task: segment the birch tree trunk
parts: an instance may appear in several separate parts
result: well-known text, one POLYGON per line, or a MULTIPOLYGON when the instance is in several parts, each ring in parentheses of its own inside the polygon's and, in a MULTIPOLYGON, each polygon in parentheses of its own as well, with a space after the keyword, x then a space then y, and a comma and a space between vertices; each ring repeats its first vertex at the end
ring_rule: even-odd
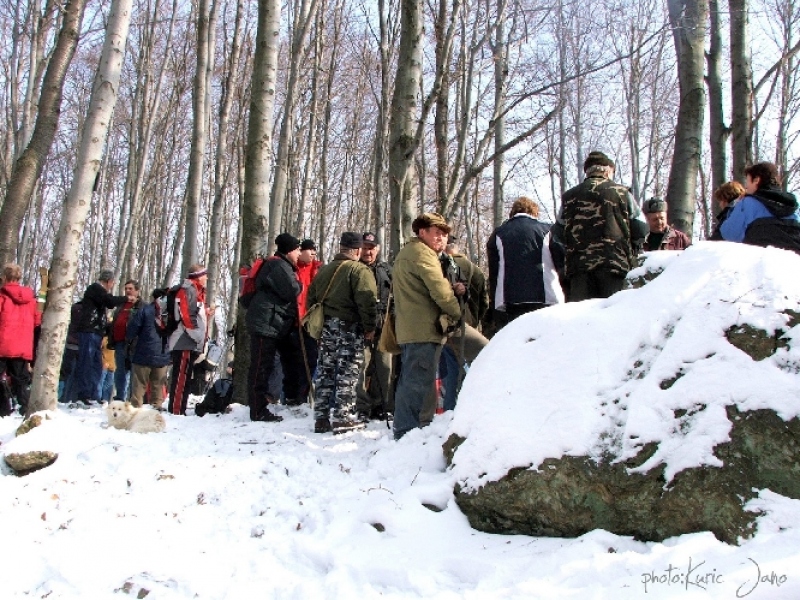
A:
POLYGON ((203 183, 203 171, 207 137, 208 64, 213 58, 213 51, 209 43, 209 24, 211 11, 209 5, 209 0, 198 0, 196 68, 194 78, 192 97, 193 115, 192 139, 186 193, 186 219, 183 258, 181 268, 181 274, 188 273, 190 266, 199 261, 198 234, 199 215, 203 183))
POLYGON ((399 54, 391 109, 389 143, 389 182, 392 222, 390 246, 391 252, 394 256, 412 232, 410 227, 416 208, 416 180, 414 169, 415 138, 419 108, 419 94, 422 75, 423 9, 421 0, 401 0, 401 25, 399 54))
POLYGON ((56 408, 59 373, 77 273, 79 254, 86 217, 91 206, 92 191, 99 168, 110 123, 117 98, 120 77, 131 16, 132 0, 113 0, 109 14, 105 39, 86 120, 83 127, 73 180, 64 206, 49 275, 46 309, 44 313, 33 378, 31 397, 27 410, 28 415, 41 410, 52 410, 56 408))
MULTIPOLYGON (((245 186, 242 207, 242 241, 241 252, 242 262, 249 264, 259 252, 264 252, 268 246, 269 190, 274 103, 276 90, 279 30, 280 26, 280 0, 259 0, 256 46, 255 50, 245 166, 245 186)), ((247 405, 247 372, 250 360, 249 341, 244 319, 246 310, 238 310, 237 317, 236 353, 234 371, 234 397, 237 402, 247 405)))
POLYGON ((319 0, 300 0, 300 4, 292 31, 291 56, 290 61, 286 95, 283 110, 283 117, 279 137, 269 216, 269 239, 274 240, 278 233, 281 226, 281 217, 285 199, 289 174, 289 155, 292 142, 291 138, 293 133, 295 103, 298 92, 300 68, 306 56, 304 45, 311 23, 314 21, 319 0))
POLYGON ((62 103, 65 76, 76 50, 87 0, 71 0, 65 5, 63 21, 52 55, 43 79, 36 122, 30 141, 14 166, 5 198, 0 211, 0 264, 16 261, 21 224, 55 137, 62 103))
POLYGON ((207 297, 212 301, 216 297, 221 264, 220 249, 225 193, 229 176, 226 157, 229 150, 228 145, 228 130, 233 99, 235 95, 234 88, 239 70, 239 60, 241 53, 241 38, 244 9, 244 0, 237 0, 237 4, 233 39, 231 43, 231 51, 227 75, 223 83, 220 104, 217 141, 215 159, 214 194, 209 234, 209 251, 207 297))
POLYGON ((705 28, 708 17, 708 0, 667 0, 677 58, 680 99, 676 127, 674 149, 666 196, 668 204, 668 222, 691 238, 693 231, 697 179, 701 158, 705 99, 704 74, 704 50, 705 28))

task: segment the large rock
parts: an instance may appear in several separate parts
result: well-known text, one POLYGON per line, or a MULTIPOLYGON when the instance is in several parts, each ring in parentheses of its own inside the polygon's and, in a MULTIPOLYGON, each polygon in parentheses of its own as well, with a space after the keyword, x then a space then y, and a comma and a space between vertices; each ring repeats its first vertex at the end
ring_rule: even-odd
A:
POLYGON ((474 364, 466 380, 443 452, 455 477, 455 499, 473 527, 486 532, 572 537, 600 528, 642 540, 659 541, 680 534, 706 531, 731 544, 754 534, 758 516, 746 506, 763 489, 800 500, 800 286, 790 274, 800 269, 800 257, 781 251, 728 244, 700 245, 683 253, 656 253, 634 276, 641 287, 605 300, 555 307, 519 319, 498 334, 474 364))
MULTIPOLYGON (((4 459, 7 465, 18 475, 25 475, 46 467, 54 463, 59 454, 51 450, 35 449, 34 450, 14 451, 5 452, 4 459)), ((21 425, 16 429, 16 438, 23 436, 40 427, 46 421, 50 420, 50 415, 46 413, 37 413, 25 419, 21 425)))
POLYGON ((54 463, 58 456, 55 452, 43 450, 38 450, 21 453, 11 453, 5 454, 4 458, 9 467, 14 470, 17 475, 24 475, 46 467, 54 463))
MULTIPOLYGON (((676 535, 708 530, 723 542, 734 543, 753 534, 757 515, 744 509, 744 502, 756 496, 756 490, 765 488, 793 498, 800 498, 800 421, 796 418, 787 423, 770 410, 741 413, 731 406, 729 416, 733 423, 731 442, 717 446, 715 452, 725 465, 721 467, 704 467, 682 471, 667 485, 662 467, 643 473, 629 473, 654 454, 655 445, 647 445, 635 459, 615 463, 608 461, 597 463, 587 458, 565 457, 547 460, 535 470, 516 468, 498 481, 486 484, 476 494, 455 487, 456 501, 475 529, 493 533, 510 533, 544 536, 575 537, 599 528, 642 540, 659 541, 676 535)), ((457 436, 451 436, 446 445, 446 455, 459 442, 457 436)))

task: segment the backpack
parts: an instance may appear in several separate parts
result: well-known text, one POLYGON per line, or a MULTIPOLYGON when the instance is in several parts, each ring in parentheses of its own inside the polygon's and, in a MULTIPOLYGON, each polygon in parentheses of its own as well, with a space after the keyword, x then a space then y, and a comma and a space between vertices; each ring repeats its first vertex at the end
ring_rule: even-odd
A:
POLYGON ((162 340, 162 351, 165 350, 170 336, 176 331, 179 321, 175 316, 175 301, 177 293, 182 286, 179 284, 165 290, 164 294, 155 299, 155 327, 162 340))
POLYGON ((240 276, 239 280, 240 288, 238 301, 241 306, 248 309, 256 292, 256 279, 265 259, 259 256, 250 267, 242 267, 240 270, 240 276))

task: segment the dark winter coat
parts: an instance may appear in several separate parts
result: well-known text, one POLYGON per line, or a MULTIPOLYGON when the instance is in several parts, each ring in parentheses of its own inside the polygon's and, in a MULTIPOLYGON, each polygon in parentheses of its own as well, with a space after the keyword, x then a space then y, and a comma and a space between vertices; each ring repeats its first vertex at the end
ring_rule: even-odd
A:
POLYGON ((377 294, 376 319, 377 319, 376 331, 381 331, 391 290, 392 280, 392 270, 390 265, 386 262, 376 260, 373 264, 369 265, 365 264, 372 272, 376 282, 377 294))
POLYGON ((507 306, 523 306, 527 304, 552 304, 564 302, 564 295, 559 283, 558 271, 563 269, 564 259, 562 246, 552 239, 550 226, 541 222, 529 215, 523 213, 516 215, 495 230, 487 242, 487 252, 489 271, 490 306, 495 309, 501 309, 507 306))
POLYGON ((9 282, 0 287, 0 358, 8 358, 23 359, 27 361, 33 360, 34 342, 34 328, 41 324, 41 315, 36 309, 36 298, 33 289, 20 285, 16 282, 9 282))
POLYGON ((751 195, 746 196, 735 203, 728 217, 719 229, 726 240, 737 241, 760 246, 772 246, 800 253, 800 225, 797 214, 798 202, 793 194, 774 188, 761 188, 751 195))
POLYGON ((613 274, 625 276, 636 264, 635 255, 647 232, 646 224, 638 219, 640 211, 627 188, 605 177, 593 175, 586 178, 582 183, 566 192, 562 198, 561 218, 564 224, 564 242, 566 254, 566 275, 569 277, 579 273, 586 273, 599 269, 613 274))
POLYGON ((135 364, 151 367, 161 367, 169 365, 171 361, 170 355, 164 347, 161 336, 156 327, 155 321, 156 309, 155 304, 151 303, 145 305, 140 309, 134 312, 128 322, 126 332, 126 341, 133 344, 133 353, 130 361, 135 364))
POLYGON ((324 295, 323 310, 325 317, 336 317, 348 323, 361 323, 365 333, 375 331, 376 321, 377 291, 375 277, 366 265, 343 254, 337 254, 331 263, 322 267, 310 287, 307 302, 309 307, 322 300, 324 295), (330 290, 325 294, 330 283, 330 290))
POLYGON ((99 282, 95 282, 88 287, 85 292, 82 301, 82 307, 77 329, 78 332, 87 333, 95 333, 101 335, 106 334, 107 322, 107 310, 123 305, 127 300, 126 296, 115 296, 109 293, 99 282))
POLYGON ((295 267, 283 254, 277 253, 264 261, 256 278, 256 291, 246 315, 246 322, 249 333, 274 338, 282 338, 297 326, 298 312, 297 298, 301 290, 295 267))
POLYGON ((465 254, 456 253, 450 256, 458 269, 457 279, 466 286, 467 292, 465 297, 466 305, 465 319, 467 324, 475 328, 479 327, 489 307, 489 298, 485 275, 465 254))

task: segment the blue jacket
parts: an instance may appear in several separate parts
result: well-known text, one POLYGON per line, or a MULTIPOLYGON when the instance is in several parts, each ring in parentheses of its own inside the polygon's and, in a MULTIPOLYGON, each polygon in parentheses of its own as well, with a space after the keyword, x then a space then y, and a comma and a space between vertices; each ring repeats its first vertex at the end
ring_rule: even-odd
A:
POLYGON ((799 221, 796 213, 797 203, 793 195, 779 190, 765 189, 756 191, 756 195, 748 195, 737 201, 720 227, 720 232, 724 240, 738 242, 744 241, 748 229, 753 222, 760 219, 768 218, 772 219, 777 218, 789 221, 799 221))
POLYGON ((151 367, 160 367, 169 365, 171 361, 169 351, 165 352, 161 336, 156 328, 155 319, 155 307, 154 303, 148 303, 139 310, 135 312, 127 324, 126 339, 129 343, 135 341, 131 363, 151 367))

